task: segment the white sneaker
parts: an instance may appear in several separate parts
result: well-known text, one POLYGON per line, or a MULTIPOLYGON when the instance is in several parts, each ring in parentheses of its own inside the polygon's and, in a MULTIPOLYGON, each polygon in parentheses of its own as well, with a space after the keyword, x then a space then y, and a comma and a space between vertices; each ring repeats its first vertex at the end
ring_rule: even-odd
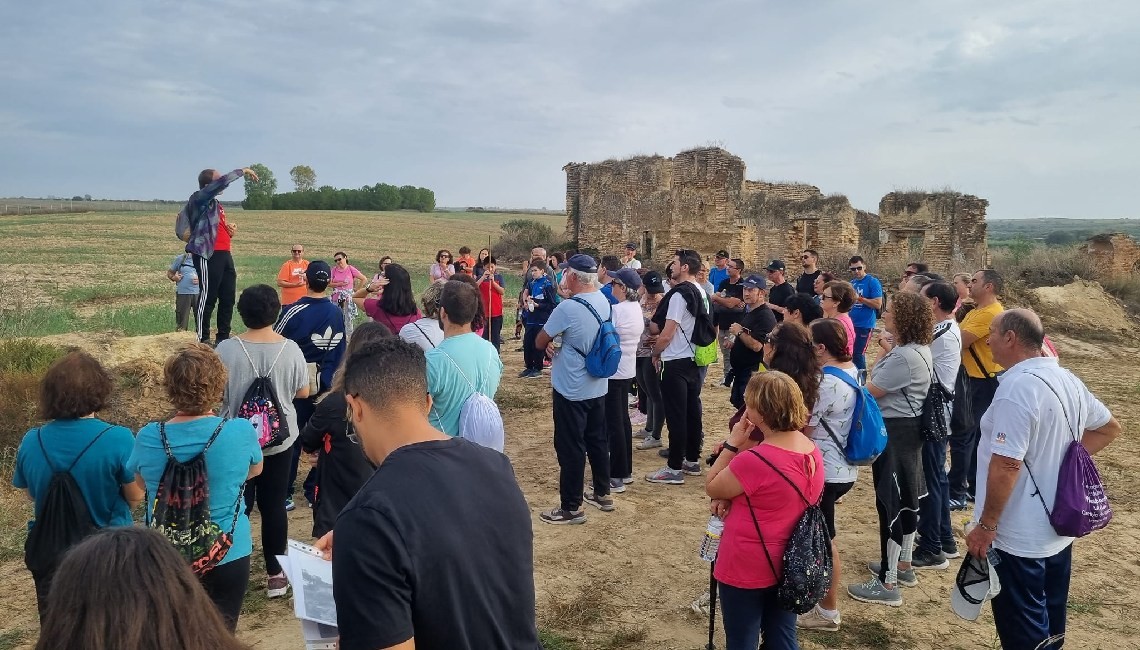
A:
POLYGON ((838 631, 841 624, 841 616, 838 612, 834 620, 824 615, 820 607, 817 604, 812 610, 797 617, 797 627, 801 629, 828 631, 838 631))

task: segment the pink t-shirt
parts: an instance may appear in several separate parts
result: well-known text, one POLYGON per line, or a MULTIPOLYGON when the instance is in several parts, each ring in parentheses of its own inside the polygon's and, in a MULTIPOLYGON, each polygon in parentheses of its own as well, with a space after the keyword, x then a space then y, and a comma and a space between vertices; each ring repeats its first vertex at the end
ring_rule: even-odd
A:
POLYGON ((337 290, 351 292, 353 291, 354 284, 353 279, 357 277, 364 279, 363 275, 356 267, 349 265, 342 269, 333 264, 330 276, 330 288, 335 291, 337 290))
POLYGON ((847 351, 848 355, 852 355, 853 353, 856 335, 854 326, 848 314, 844 313, 838 313, 836 319, 840 321, 843 325, 847 335, 847 351))
MULTIPOLYGON (((782 569, 782 556, 791 533, 807 506, 794 489, 750 449, 732 459, 728 467, 740 482, 749 498, 776 573, 772 571, 760 545, 760 540, 743 494, 734 498, 728 512, 715 566, 715 576, 718 581, 741 589, 758 589, 774 586, 782 569)), ((815 504, 823 492, 825 474, 822 455, 818 446, 808 455, 765 444, 753 448, 797 486, 807 499, 815 504)))

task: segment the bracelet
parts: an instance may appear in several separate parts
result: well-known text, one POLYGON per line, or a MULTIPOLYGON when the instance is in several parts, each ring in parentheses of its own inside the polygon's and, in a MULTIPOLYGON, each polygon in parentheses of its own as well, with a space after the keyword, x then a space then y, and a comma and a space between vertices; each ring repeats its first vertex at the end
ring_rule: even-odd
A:
POLYGON ((731 444, 727 441, 722 443, 722 449, 730 451, 737 454, 740 452, 739 448, 731 444))
POLYGON ((985 524, 980 520, 979 520, 978 524, 980 528, 988 532, 992 533, 997 531, 997 526, 990 527, 985 524))

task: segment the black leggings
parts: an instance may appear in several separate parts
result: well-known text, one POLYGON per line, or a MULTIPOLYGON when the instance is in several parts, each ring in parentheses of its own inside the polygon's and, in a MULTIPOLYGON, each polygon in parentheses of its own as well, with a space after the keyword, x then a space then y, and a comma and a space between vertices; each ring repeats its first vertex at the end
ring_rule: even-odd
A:
POLYGON ((610 476, 613 480, 632 476, 632 428, 628 411, 628 399, 632 379, 608 379, 608 390, 605 400, 605 412, 606 430, 609 446, 610 476))
POLYGON ((199 580, 208 595, 218 609, 231 633, 235 631, 248 584, 250 569, 250 556, 246 556, 218 566, 201 576, 199 580))
POLYGON ((275 556, 285 554, 288 534, 288 520, 285 508, 289 475, 292 463, 292 448, 263 458, 263 472, 249 481, 256 490, 255 495, 258 510, 261 516, 262 543, 267 574, 272 576, 281 573, 282 569, 275 556))

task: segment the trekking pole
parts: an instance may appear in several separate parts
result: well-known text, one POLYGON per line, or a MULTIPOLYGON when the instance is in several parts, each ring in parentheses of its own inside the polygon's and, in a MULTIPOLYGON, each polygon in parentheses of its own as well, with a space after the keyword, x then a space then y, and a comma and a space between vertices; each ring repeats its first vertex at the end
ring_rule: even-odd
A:
POLYGON ((717 599, 717 582, 714 575, 715 565, 715 559, 710 564, 710 579, 709 589, 710 599, 709 608, 710 612, 709 619, 709 636, 706 650, 717 650, 714 643, 715 625, 715 618, 717 599))

